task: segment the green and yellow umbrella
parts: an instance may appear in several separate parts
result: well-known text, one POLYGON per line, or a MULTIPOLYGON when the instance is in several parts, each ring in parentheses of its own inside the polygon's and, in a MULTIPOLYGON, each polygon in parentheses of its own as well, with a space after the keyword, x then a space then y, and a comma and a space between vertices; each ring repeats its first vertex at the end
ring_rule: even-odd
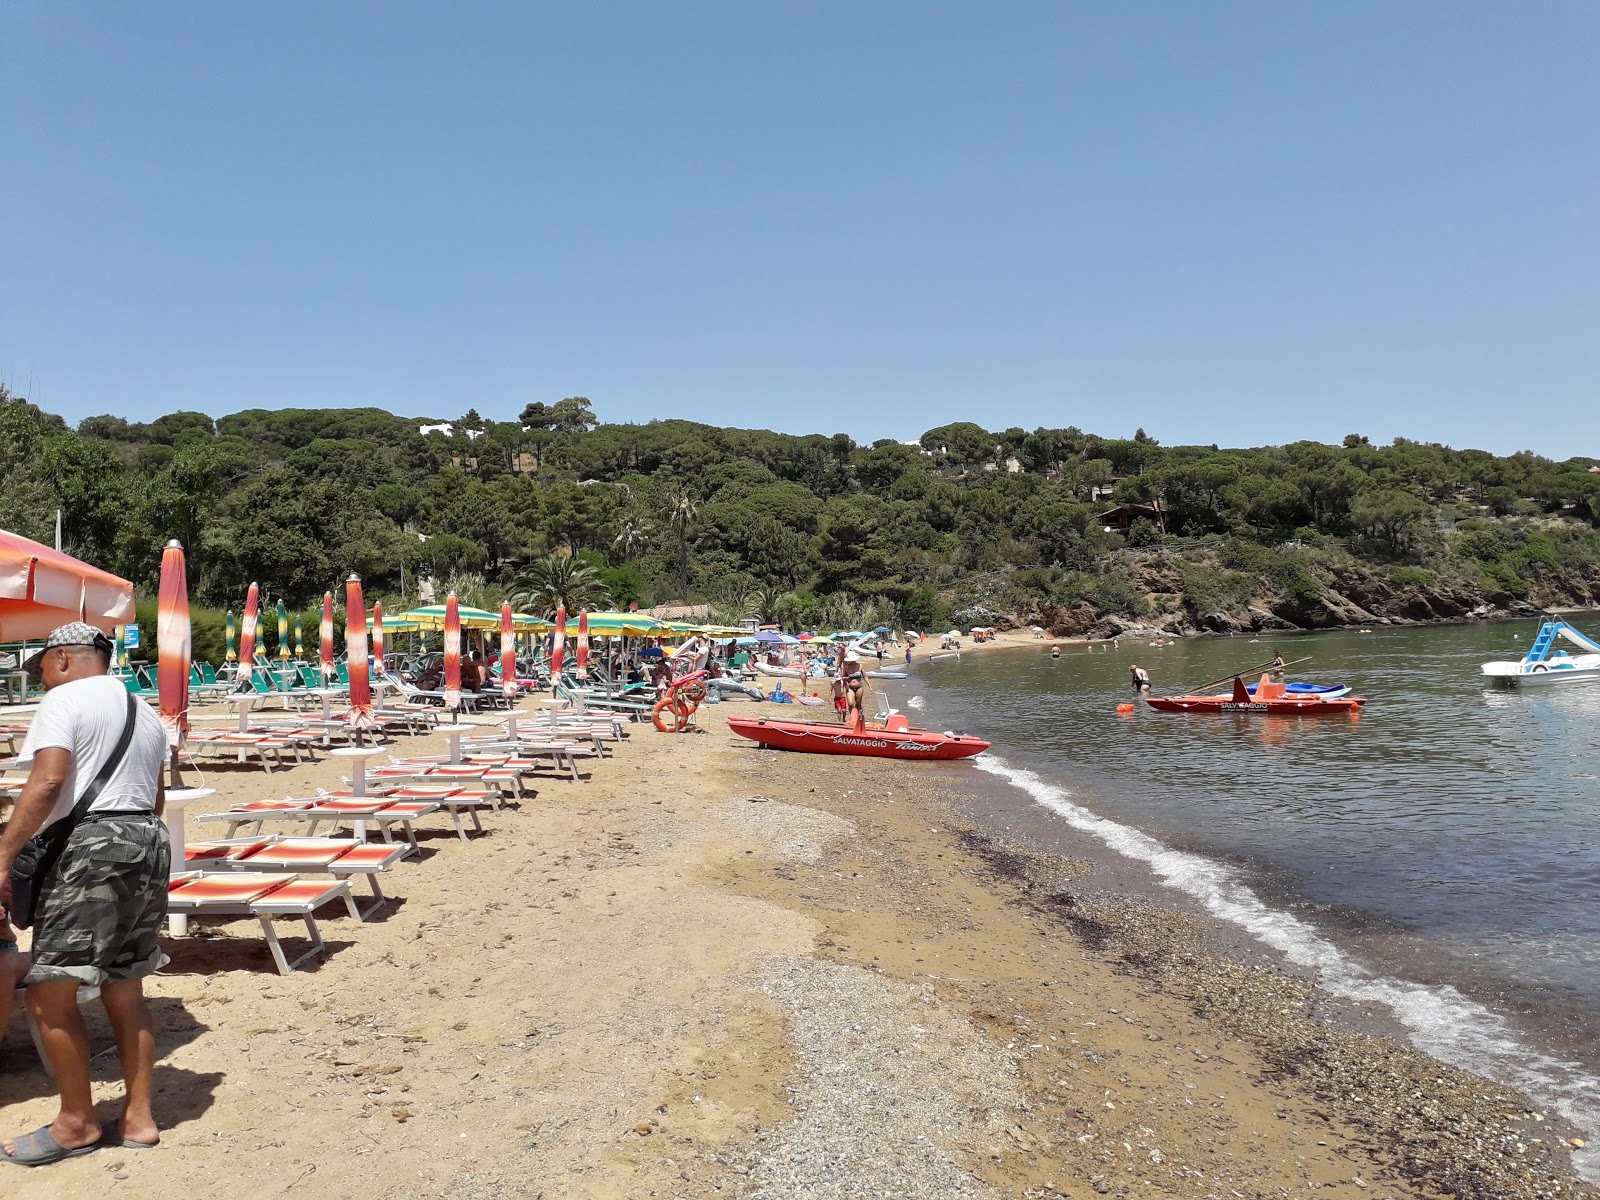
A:
MULTIPOLYGON (((439 631, 445 628, 445 605, 430 605, 402 614, 398 620, 413 622, 418 629, 439 631)), ((461 628, 499 629, 500 615, 459 604, 459 620, 461 628)), ((398 627, 396 621, 385 617, 385 630, 392 630, 398 627)))

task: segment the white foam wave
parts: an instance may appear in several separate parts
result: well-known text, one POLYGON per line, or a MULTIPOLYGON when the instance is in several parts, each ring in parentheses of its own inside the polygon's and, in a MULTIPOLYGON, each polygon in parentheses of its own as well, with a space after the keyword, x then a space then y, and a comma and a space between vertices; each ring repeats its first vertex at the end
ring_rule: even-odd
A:
POLYGON ((922 696, 918 695, 910 698, 907 702, 907 706, 912 709, 920 711, 925 708, 925 703, 922 696))
MULTIPOLYGON (((1160 882, 1199 900, 1212 915, 1238 925, 1297 965, 1309 970, 1322 990, 1348 999, 1386 1006, 1419 1048, 1444 1061, 1519 1088, 1581 1127, 1592 1141, 1600 1131, 1600 1082, 1580 1064, 1542 1054, 1522 1043, 1504 1018, 1449 986, 1429 986, 1374 974, 1294 915, 1273 908, 1262 901, 1231 867, 1197 854, 1172 849, 1149 835, 1101 816, 1071 801, 1069 791, 1026 769, 1014 767, 990 752, 972 759, 976 766, 1011 783, 1076 829, 1094 836, 1115 852, 1147 864, 1160 882)), ((1600 1150, 1585 1149, 1572 1155, 1577 1172, 1587 1181, 1600 1184, 1600 1150)))

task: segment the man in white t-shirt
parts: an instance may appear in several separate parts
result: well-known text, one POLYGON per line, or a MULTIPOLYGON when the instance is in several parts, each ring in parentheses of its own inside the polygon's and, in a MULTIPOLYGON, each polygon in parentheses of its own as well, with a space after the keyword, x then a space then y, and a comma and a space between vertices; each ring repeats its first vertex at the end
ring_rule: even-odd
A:
POLYGON ((70 835, 56 864, 38 881, 25 1000, 37 1023, 60 1096, 60 1111, 51 1125, 0 1144, 0 1160, 34 1167, 108 1146, 149 1147, 160 1140, 150 1107, 155 1035, 141 980, 161 964, 158 936, 165 917, 171 846, 161 816, 164 800, 162 770, 169 747, 160 719, 142 702, 131 706, 123 683, 107 674, 113 647, 104 633, 79 621, 56 629, 25 667, 40 677, 47 693, 34 716, 18 759, 31 770, 0 841, 0 903, 11 905, 10 868, 27 840, 69 815, 115 753, 131 717, 133 727, 123 757, 70 835), (120 1121, 103 1129, 94 1116, 89 1073, 90 1045, 75 994, 82 985, 97 986, 114 1031, 125 1078, 125 1103, 120 1121))

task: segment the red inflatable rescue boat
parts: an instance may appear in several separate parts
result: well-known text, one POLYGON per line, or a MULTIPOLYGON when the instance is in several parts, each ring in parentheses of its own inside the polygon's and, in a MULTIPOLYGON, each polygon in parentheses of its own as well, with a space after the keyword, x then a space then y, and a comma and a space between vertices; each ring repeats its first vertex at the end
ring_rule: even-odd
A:
POLYGON ((964 734, 940 733, 910 728, 904 716, 894 715, 882 725, 855 725, 738 717, 728 719, 728 726, 736 733, 768 746, 803 752, 905 759, 950 760, 973 756, 989 748, 991 742, 964 734))
POLYGON ((1236 675, 1231 695, 1183 695, 1146 698, 1146 703, 1157 711, 1188 713, 1263 713, 1269 715, 1313 715, 1357 713, 1366 702, 1364 698, 1345 696, 1331 698, 1317 693, 1288 692, 1284 684, 1271 682, 1270 676, 1264 674, 1252 692, 1236 675))

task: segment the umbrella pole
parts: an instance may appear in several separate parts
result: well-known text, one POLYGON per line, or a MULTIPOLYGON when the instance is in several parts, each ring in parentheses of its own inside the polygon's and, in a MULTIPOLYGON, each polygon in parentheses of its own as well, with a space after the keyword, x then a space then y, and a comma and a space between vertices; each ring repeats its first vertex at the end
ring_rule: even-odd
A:
POLYGON ((180 755, 177 747, 171 747, 169 754, 169 778, 167 786, 169 790, 175 790, 183 787, 180 771, 180 755))

